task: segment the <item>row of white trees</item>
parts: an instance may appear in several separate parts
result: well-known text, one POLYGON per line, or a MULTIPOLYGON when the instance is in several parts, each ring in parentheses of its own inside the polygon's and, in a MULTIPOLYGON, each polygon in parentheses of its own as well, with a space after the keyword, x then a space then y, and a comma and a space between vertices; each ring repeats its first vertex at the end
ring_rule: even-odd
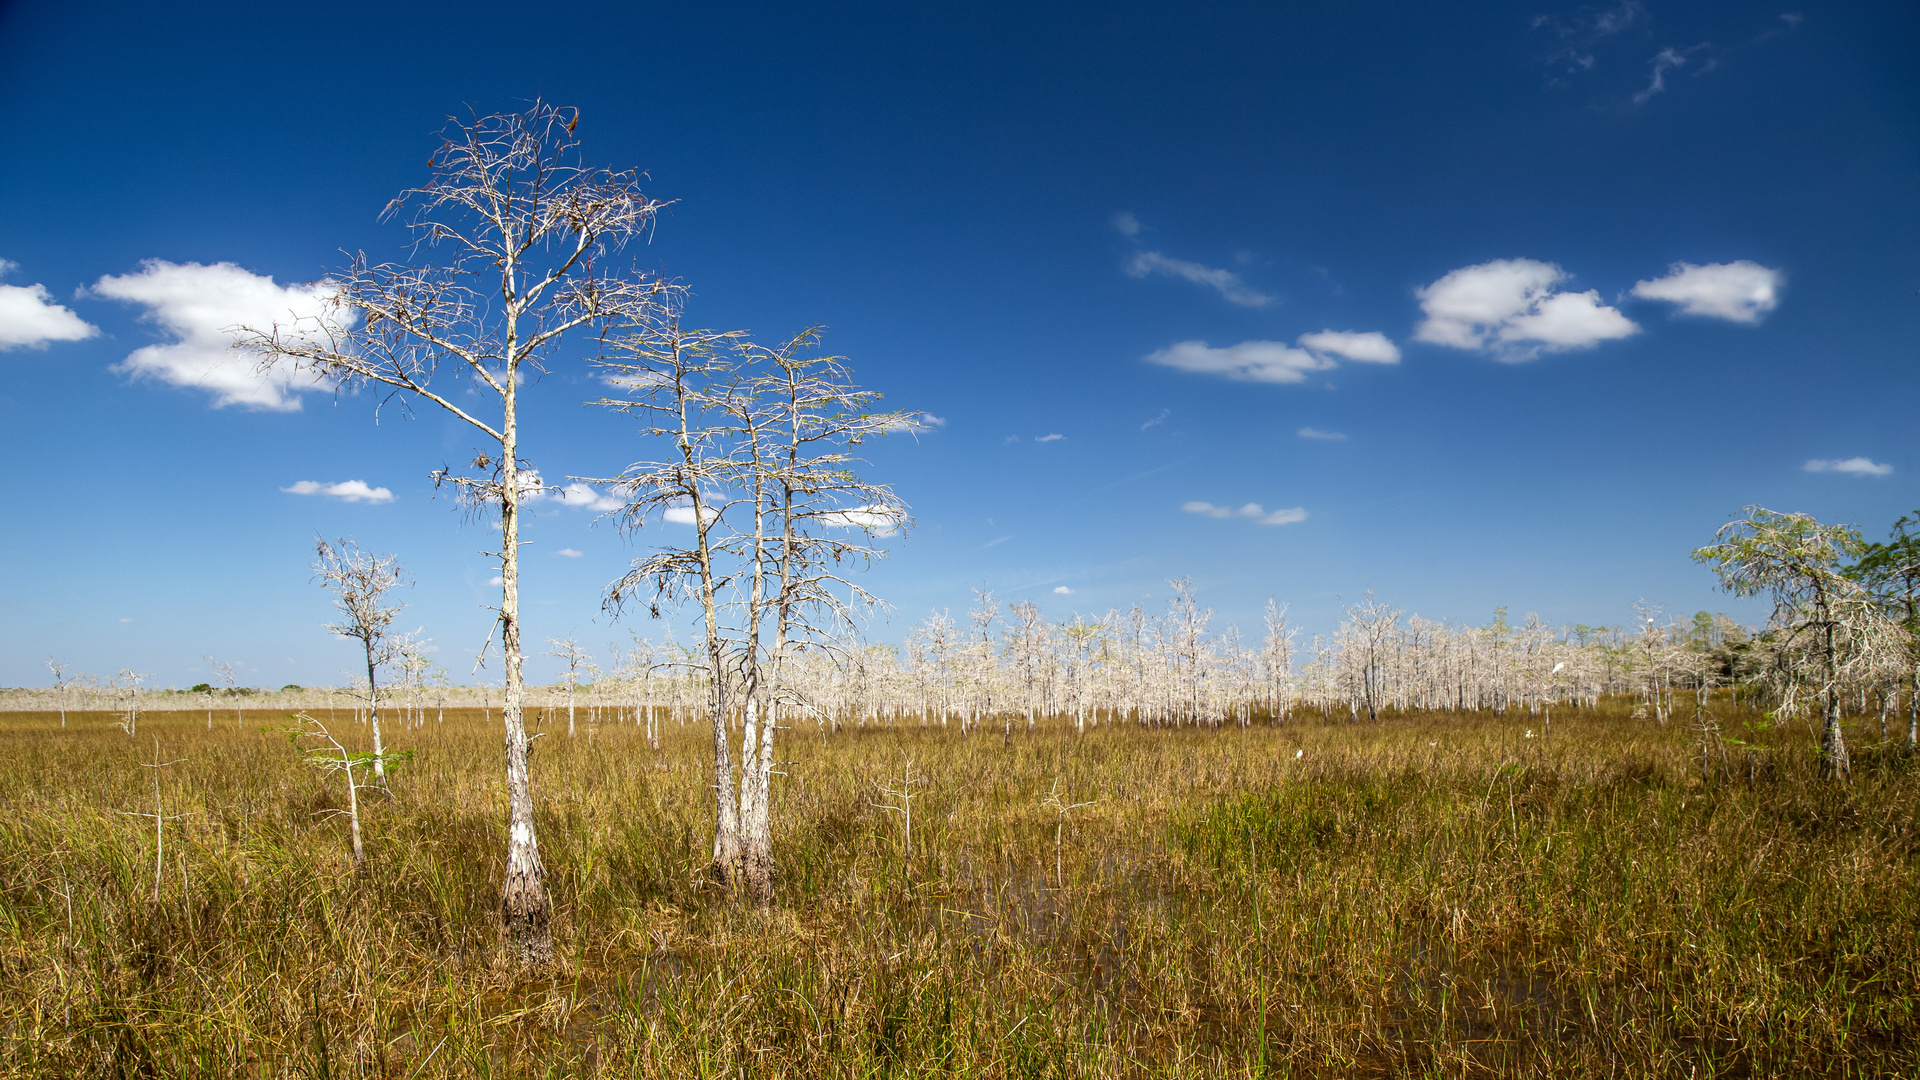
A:
MULTIPOLYGON (((1788 633, 1743 627, 1723 615, 1698 614, 1690 620, 1662 619, 1658 607, 1639 605, 1631 626, 1553 627, 1532 614, 1516 624, 1500 612, 1484 626, 1424 619, 1369 598, 1351 607, 1333 634, 1304 636, 1282 606, 1269 601, 1264 632, 1256 642, 1233 627, 1213 631, 1213 613, 1195 602, 1188 581, 1178 581, 1163 612, 1136 607, 1051 623, 1027 600, 1004 608, 984 591, 961 620, 936 611, 908 633, 901 647, 847 641, 795 653, 788 679, 800 722, 830 732, 846 727, 913 725, 1008 738, 1043 725, 1177 727, 1283 723, 1301 713, 1355 722, 1395 712, 1538 711, 1558 705, 1596 705, 1605 697, 1630 696, 1653 723, 1674 719, 1677 700, 1699 709, 1714 689, 1731 687, 1736 699, 1788 716, 1824 683, 1814 683, 1800 642, 1788 633)), ((600 722, 687 723, 697 718, 691 704, 709 694, 709 666, 690 648, 638 640, 601 680, 587 689, 600 722)), ((1915 706, 1906 640, 1897 634, 1884 636, 1843 669, 1836 696, 1844 712, 1885 716, 1915 706)))

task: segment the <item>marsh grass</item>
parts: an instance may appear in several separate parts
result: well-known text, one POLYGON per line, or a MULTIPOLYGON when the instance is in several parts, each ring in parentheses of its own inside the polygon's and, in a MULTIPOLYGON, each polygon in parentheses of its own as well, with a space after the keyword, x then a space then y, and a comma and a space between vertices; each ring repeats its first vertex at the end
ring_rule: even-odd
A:
POLYGON ((533 772, 562 968, 535 976, 500 963, 495 906, 504 845, 499 733, 472 710, 391 739, 418 757, 365 799, 366 869, 349 863, 342 781, 305 768, 282 735, 205 725, 202 712, 143 714, 137 741, 103 715, 0 714, 0 1073, 30 1077, 1043 1076, 1920 1076, 1919 779, 1898 754, 1867 746, 1847 787, 1818 781, 1805 732, 1785 731, 1766 752, 1701 750, 1700 732, 1681 721, 1659 728, 1611 707, 1556 715, 1551 744, 1524 713, 1153 732, 1111 727, 1000 739, 916 728, 792 733, 777 795, 778 900, 770 913, 736 907, 707 883, 710 805, 700 732, 668 723, 659 753, 631 726, 537 739, 533 772), (912 861, 903 865, 898 821, 873 805, 910 755, 916 772, 912 861), (154 853, 153 804, 150 733, 160 738, 167 833, 159 902, 154 902, 154 853))

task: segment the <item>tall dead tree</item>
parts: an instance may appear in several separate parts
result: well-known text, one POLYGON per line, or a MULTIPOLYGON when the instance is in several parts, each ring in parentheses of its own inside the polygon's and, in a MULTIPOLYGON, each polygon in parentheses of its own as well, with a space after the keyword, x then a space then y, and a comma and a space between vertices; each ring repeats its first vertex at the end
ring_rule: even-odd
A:
POLYGON ((662 604, 699 602, 709 678, 716 820, 712 868, 719 881, 761 903, 770 902, 774 869, 770 820, 774 746, 787 708, 799 703, 787 671, 801 649, 834 650, 839 631, 857 630, 861 613, 877 601, 842 571, 884 554, 852 535, 888 536, 905 526, 905 511, 889 489, 859 479, 849 447, 876 436, 913 429, 909 415, 869 413, 875 395, 855 388, 841 358, 815 354, 818 332, 810 329, 777 347, 761 347, 739 332, 684 331, 676 320, 634 323, 608 339, 609 382, 630 392, 600 404, 647 418, 644 433, 671 445, 669 457, 637 463, 612 482, 628 501, 618 516, 626 529, 678 524, 692 528, 691 537, 639 560, 606 593, 609 610, 640 602, 657 615, 662 604), (742 724, 737 753, 728 726, 737 709, 742 724))
POLYGON ((612 318, 641 319, 672 291, 671 285, 637 271, 610 276, 602 264, 622 243, 647 233, 664 203, 641 193, 641 174, 586 165, 576 138, 579 112, 538 103, 523 111, 449 123, 428 163, 435 173, 427 185, 401 193, 384 212, 404 215, 415 236, 420 262, 375 264, 360 254, 331 281, 332 309, 320 318, 240 330, 240 343, 267 364, 290 363, 345 388, 368 384, 408 404, 429 403, 464 422, 485 441, 465 475, 443 467, 433 477, 499 519, 501 596, 497 621, 503 660, 508 837, 501 912, 509 950, 519 960, 541 964, 552 960, 551 911, 535 830, 527 755, 518 563, 522 503, 542 493, 538 474, 521 455, 519 407, 521 387, 570 334, 591 332, 612 318), (477 391, 492 407, 482 411, 468 392, 477 391))

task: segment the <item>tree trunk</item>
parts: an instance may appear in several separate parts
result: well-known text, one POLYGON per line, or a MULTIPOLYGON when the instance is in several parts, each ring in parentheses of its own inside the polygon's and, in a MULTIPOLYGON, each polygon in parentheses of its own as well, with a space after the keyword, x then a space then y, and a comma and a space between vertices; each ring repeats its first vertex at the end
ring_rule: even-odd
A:
POLYGON ((502 444, 501 547, 503 591, 500 615, 505 673, 503 711, 509 814, 507 864, 502 890, 501 909, 509 954, 515 961, 545 966, 555 959, 551 933, 551 903, 544 885, 544 874, 535 831, 524 715, 521 631, 518 615, 518 505, 514 384, 511 370, 502 385, 506 402, 502 444))
POLYGON ((747 727, 758 730, 754 752, 743 763, 743 792, 741 821, 742 843, 740 869, 746 893, 753 902, 762 906, 771 905, 774 862, 771 843, 770 815, 770 779, 773 763, 772 754, 777 721, 777 706, 770 703, 763 707, 750 698, 747 704, 747 727))
POLYGON ((1821 767, 1824 774, 1831 778, 1844 780, 1850 778, 1851 764, 1840 723, 1840 707, 1837 692, 1829 690, 1824 709, 1824 721, 1821 745, 1821 767))
POLYGON ((369 713, 374 751, 373 771, 377 781, 384 783, 385 777, 377 684, 375 680, 375 665, 371 641, 365 643, 367 650, 367 671, 369 683, 369 713))
POLYGON ((1906 750, 1911 753, 1920 745, 1920 668, 1915 668, 1909 700, 1909 726, 1906 738, 1906 750))
POLYGON ((349 809, 351 836, 351 848, 354 867, 358 871, 364 868, 365 860, 358 804, 357 791, 358 786, 353 775, 354 762, 343 746, 342 751, 343 771, 345 772, 349 791, 349 809))

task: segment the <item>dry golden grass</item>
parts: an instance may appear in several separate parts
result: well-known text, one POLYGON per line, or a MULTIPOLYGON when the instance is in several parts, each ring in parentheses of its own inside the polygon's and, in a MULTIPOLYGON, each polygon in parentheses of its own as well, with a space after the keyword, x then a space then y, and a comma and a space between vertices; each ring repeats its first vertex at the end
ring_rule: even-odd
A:
POLYGON ((132 740, 106 715, 0 714, 0 1071, 16 1076, 431 1077, 506 1076, 1920 1076, 1919 778, 1896 753, 1862 750, 1851 786, 1818 782, 1804 731, 1776 732, 1773 752, 1712 754, 1703 779, 1698 730, 1631 720, 1611 708, 1556 715, 1552 742, 1524 736, 1539 718, 1418 716, 1354 725, 1305 717, 1278 728, 1160 731, 1115 728, 962 739, 955 730, 794 731, 778 792, 779 901, 770 913, 739 909, 705 882, 710 810, 702 733, 668 724, 660 753, 627 726, 537 740, 536 794, 563 969, 534 976, 499 965, 494 910, 504 841, 499 732, 471 712, 390 739, 418 754, 367 807, 368 872, 350 870, 339 780, 303 767, 283 736, 185 714, 145 714, 132 740), (899 816, 875 808, 910 756, 917 779, 912 864, 902 865, 899 816), (155 903, 153 820, 152 759, 157 735, 167 824, 165 869, 155 903), (1043 805, 1056 783, 1070 814, 1043 805))

